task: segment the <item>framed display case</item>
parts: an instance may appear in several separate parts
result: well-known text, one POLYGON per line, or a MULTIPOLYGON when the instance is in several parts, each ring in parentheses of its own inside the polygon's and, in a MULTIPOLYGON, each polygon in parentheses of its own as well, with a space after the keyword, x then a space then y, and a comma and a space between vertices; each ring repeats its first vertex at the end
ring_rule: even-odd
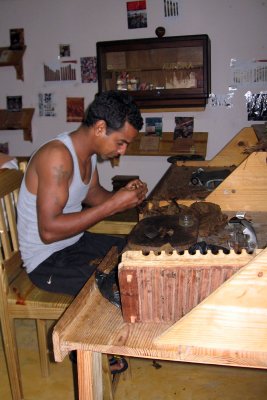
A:
POLYGON ((205 108, 210 92, 210 38, 206 35, 192 35, 188 36, 178 36, 114 41, 96 42, 99 91, 114 90, 125 90, 130 91, 138 106, 143 109, 200 107, 205 108))

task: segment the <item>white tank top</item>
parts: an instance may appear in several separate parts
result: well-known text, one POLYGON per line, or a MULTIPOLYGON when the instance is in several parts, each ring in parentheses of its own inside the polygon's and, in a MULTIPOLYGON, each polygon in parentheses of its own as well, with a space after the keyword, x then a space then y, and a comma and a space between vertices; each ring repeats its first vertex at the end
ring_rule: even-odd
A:
MULTIPOLYGON (((32 272, 37 266, 55 252, 67 247, 77 242, 84 233, 79 234, 67 239, 62 240, 49 244, 44 244, 41 239, 39 233, 38 228, 36 206, 36 195, 34 195, 27 190, 24 177, 21 185, 18 202, 18 231, 20 251, 24 264, 28 273, 32 272)), ((54 140, 59 140, 63 142, 69 150, 73 158, 74 172, 72 181, 69 190, 69 198, 63 210, 64 214, 81 211, 82 207, 82 203, 88 191, 91 181, 86 185, 82 180, 80 174, 79 166, 76 153, 68 132, 58 135, 54 140)), ((96 155, 91 156, 91 178, 92 178, 96 165, 96 155)))

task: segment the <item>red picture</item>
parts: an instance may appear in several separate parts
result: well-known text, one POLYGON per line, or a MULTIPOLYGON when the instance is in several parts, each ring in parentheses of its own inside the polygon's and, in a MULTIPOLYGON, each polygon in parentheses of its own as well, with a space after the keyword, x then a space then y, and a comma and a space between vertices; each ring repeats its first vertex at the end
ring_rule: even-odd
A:
POLYGON ((147 19, 146 4, 146 0, 142 0, 144 1, 135 1, 127 2, 127 10, 128 28, 130 29, 143 28, 147 27, 147 19))
POLYGON ((67 122, 81 122, 83 118, 84 114, 84 98, 76 97, 69 97, 65 100, 67 101, 66 107, 67 105, 67 122))

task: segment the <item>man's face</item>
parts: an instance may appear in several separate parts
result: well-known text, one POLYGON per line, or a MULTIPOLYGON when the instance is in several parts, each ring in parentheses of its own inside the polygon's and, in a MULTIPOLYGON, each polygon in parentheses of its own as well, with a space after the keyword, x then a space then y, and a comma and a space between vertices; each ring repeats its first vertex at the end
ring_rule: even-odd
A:
POLYGON ((127 147, 133 140, 137 136, 138 132, 132 125, 126 122, 123 127, 119 131, 115 131, 109 134, 104 134, 101 141, 101 145, 99 149, 99 155, 103 160, 110 159, 120 156, 125 154, 127 147))

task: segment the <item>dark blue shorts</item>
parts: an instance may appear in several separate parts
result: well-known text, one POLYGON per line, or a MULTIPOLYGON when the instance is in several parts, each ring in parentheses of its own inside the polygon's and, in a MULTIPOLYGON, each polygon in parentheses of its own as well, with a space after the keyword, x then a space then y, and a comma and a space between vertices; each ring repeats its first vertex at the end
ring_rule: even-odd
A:
POLYGON ((49 292, 70 294, 75 296, 81 289, 96 269, 96 265, 93 261, 105 256, 112 246, 117 246, 119 254, 122 251, 126 243, 125 239, 108 235, 91 233, 86 231, 78 242, 60 251, 56 252, 43 262, 33 271, 29 273, 29 277, 34 284, 38 287, 49 292))

